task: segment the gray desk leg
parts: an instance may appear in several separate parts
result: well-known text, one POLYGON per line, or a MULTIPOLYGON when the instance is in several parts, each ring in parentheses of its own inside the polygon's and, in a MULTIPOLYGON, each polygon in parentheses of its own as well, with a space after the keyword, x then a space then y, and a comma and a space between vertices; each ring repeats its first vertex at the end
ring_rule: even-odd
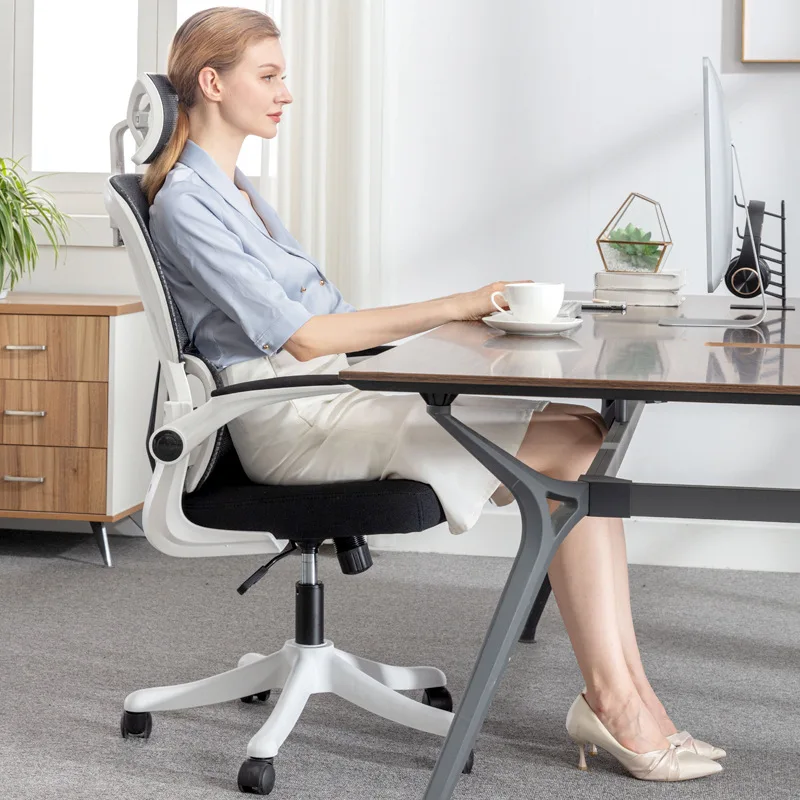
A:
POLYGON ((101 553, 104 562, 107 567, 111 567, 112 563, 107 533, 107 527, 105 523, 92 521, 90 524, 98 547, 101 553))
POLYGON ((428 405, 428 413, 507 487, 518 502, 522 519, 521 544, 463 697, 459 705, 424 795, 425 800, 449 800, 477 737, 497 687, 544 579, 553 556, 563 539, 588 511, 588 484, 554 480, 535 471, 489 440, 474 431, 452 415, 450 405, 438 406, 428 405), (547 498, 563 501, 551 518, 547 498))

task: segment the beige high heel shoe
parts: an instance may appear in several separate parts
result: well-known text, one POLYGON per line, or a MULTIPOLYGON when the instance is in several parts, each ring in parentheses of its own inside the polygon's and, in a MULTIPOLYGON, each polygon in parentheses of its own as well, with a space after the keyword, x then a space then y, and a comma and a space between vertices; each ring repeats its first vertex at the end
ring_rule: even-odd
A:
POLYGON ((568 734, 579 747, 579 769, 588 770, 585 758, 584 745, 593 743, 601 747, 615 757, 633 777, 644 780, 665 781, 680 781, 703 777, 722 771, 722 766, 715 761, 671 742, 669 748, 639 754, 622 746, 611 734, 595 714, 581 692, 573 703, 567 715, 566 724, 568 734))
MULTIPOLYGON (((701 740, 695 739, 688 731, 684 730, 664 737, 677 747, 680 746, 713 760, 717 760, 726 757, 726 751, 723 749, 701 740)), ((593 756, 597 756, 597 749, 594 743, 589 742, 588 745, 588 755, 593 756)), ((586 693, 586 687, 583 688, 582 693, 586 693)))

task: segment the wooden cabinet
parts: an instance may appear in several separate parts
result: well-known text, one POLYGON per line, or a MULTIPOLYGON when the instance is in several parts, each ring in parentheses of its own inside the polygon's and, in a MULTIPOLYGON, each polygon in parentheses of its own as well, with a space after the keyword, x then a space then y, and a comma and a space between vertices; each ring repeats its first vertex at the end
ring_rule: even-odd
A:
POLYGON ((90 521, 106 564, 111 565, 105 523, 118 521, 141 509, 151 473, 145 441, 157 363, 141 302, 137 297, 23 293, 14 291, 0 303, 0 517, 82 520, 90 521))

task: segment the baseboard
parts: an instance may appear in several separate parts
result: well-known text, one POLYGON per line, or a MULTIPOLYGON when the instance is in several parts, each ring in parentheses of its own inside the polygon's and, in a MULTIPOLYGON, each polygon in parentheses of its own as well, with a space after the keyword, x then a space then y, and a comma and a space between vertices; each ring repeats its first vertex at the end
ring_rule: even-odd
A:
MULTIPOLYGON (((629 519, 624 522, 629 563, 651 565, 789 572, 800 572, 800 526, 785 524, 695 520, 649 519, 629 519)), ((488 507, 476 525, 462 535, 453 536, 444 524, 428 531, 403 535, 385 535, 369 537, 371 547, 377 550, 428 552, 466 555, 512 557, 516 554, 520 537, 520 518, 515 505, 504 508, 488 507)))

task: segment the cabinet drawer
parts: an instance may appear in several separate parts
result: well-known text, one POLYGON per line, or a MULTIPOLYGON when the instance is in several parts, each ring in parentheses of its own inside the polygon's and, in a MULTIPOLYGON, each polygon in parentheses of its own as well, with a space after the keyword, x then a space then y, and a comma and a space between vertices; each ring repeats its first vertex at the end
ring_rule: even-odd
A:
POLYGON ((0 450, 0 517, 3 509, 10 510, 104 514, 106 495, 106 450, 90 448, 38 447, 1 445, 0 450))
POLYGON ((108 317, 95 316, 21 315, 1 314, 0 319, 0 378, 69 381, 108 381, 108 317))
POLYGON ((107 406, 108 384, 97 382, 75 382, 8 380, 0 380, 0 444, 9 444, 107 448, 107 406))

